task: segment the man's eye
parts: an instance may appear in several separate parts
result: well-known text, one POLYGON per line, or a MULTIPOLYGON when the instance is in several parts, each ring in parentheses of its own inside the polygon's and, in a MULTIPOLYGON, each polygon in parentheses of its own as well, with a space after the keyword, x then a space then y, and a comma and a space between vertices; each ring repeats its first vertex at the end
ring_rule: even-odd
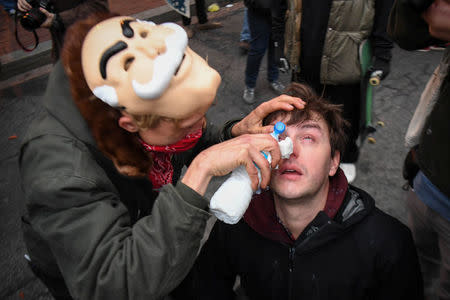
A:
POLYGON ((314 140, 312 136, 308 135, 305 136, 304 135, 302 139, 306 141, 313 141, 314 140))
POLYGON ((129 69, 135 58, 133 57, 129 57, 125 60, 124 65, 124 70, 127 71, 129 69))

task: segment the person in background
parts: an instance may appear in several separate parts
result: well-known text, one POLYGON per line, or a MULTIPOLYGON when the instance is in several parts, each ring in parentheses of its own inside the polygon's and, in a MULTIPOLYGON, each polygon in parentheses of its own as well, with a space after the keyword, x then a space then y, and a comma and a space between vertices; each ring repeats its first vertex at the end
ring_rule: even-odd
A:
POLYGON ((205 4, 205 0, 196 0, 195 3, 196 10, 198 21, 198 25, 194 28, 192 27, 191 22, 191 18, 185 17, 187 16, 182 16, 182 21, 183 27, 187 33, 188 37, 191 38, 194 36, 195 30, 205 30, 216 29, 222 27, 222 24, 219 22, 211 22, 208 20, 206 7, 205 4))
POLYGON ((374 58, 372 66, 369 72, 381 71, 380 79, 384 79, 389 73, 391 56, 392 42, 386 32, 386 28, 388 17, 393 0, 354 0, 348 1, 328 0, 324 1, 306 0, 288 0, 288 6, 286 26, 286 55, 292 68, 292 81, 306 83, 313 87, 317 93, 337 104, 343 104, 344 116, 351 124, 348 134, 349 138, 345 153, 342 153, 342 167, 350 183, 356 178, 356 165, 359 155, 357 140, 360 133, 361 75, 359 53, 359 47, 364 40, 369 39, 371 43, 374 58))
MULTIPOLYGON (((450 124, 448 116, 450 115, 450 47, 446 47, 440 62, 422 93, 419 103, 411 120, 405 138, 405 144, 410 150, 404 165, 404 177, 408 180, 411 187, 407 194, 408 224, 412 231, 422 269, 426 299, 450 299, 450 162, 450 124), (435 286, 436 279, 440 282, 435 286)), ((430 45, 443 44, 450 42, 450 0, 425 1, 397 0, 394 4, 389 20, 388 32, 396 43, 403 49, 412 50, 421 49, 430 45)))
MULTIPOLYGON (((52 53, 51 53, 53 62, 56 62, 60 57, 65 35, 67 28, 78 20, 84 18, 91 13, 103 11, 108 11, 109 9, 107 0, 49 0, 48 2, 49 6, 53 7, 53 11, 49 11, 41 7, 38 9, 47 17, 40 27, 48 29, 50 31, 52 42, 52 53)), ((26 0, 17 0, 17 6, 20 11, 26 12, 33 8, 30 3, 26 0)))
POLYGON ((267 50, 267 79, 272 90, 279 94, 283 92, 284 88, 283 84, 278 81, 279 76, 278 63, 276 60, 276 55, 277 49, 282 49, 284 29, 284 19, 286 7, 284 1, 272 0, 245 0, 244 2, 248 10, 248 21, 251 35, 250 48, 247 58, 245 73, 245 87, 243 95, 243 100, 248 104, 253 104, 255 101, 255 89, 259 71, 262 60, 267 50))
POLYGON ((240 34, 240 38, 239 47, 240 48, 242 53, 245 54, 249 51, 250 47, 250 43, 251 37, 250 31, 248 23, 248 10, 246 6, 244 9, 244 16, 242 29, 240 34))
POLYGON ((179 299, 202 299, 233 300, 236 276, 240 276, 240 286, 250 300, 307 299, 340 299, 344 300, 385 299, 423 300, 423 285, 416 251, 410 230, 399 221, 378 209, 373 198, 364 191, 348 184, 344 173, 339 167, 339 162, 346 143, 345 128, 348 124, 342 117, 340 107, 316 95, 312 89, 305 85, 293 83, 286 91, 306 101, 303 110, 277 111, 267 116, 263 123, 267 125, 282 121, 288 127, 281 137, 289 137, 293 142, 293 152, 288 159, 282 159, 276 169, 272 169, 269 189, 253 196, 251 203, 244 216, 235 226, 217 221, 191 272, 174 294, 179 299))

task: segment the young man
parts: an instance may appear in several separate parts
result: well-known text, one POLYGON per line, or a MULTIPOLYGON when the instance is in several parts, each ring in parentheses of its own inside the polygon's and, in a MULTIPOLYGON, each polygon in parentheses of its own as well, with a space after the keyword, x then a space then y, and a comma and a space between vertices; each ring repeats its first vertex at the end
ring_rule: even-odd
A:
POLYGON ((44 103, 45 111, 31 126, 20 152, 20 169, 27 202, 27 212, 24 218, 24 233, 32 270, 47 286, 56 299, 160 299, 171 291, 187 274, 199 250, 206 222, 210 215, 207 211, 208 200, 203 196, 211 177, 227 174, 239 165, 245 165, 251 176, 254 190, 258 183, 256 164, 262 171, 261 185, 266 187, 270 175, 269 164, 258 153, 262 150, 271 151, 276 164, 280 156, 277 143, 267 134, 247 135, 243 133, 267 133, 271 127, 262 127, 262 118, 274 110, 302 108, 302 101, 292 97, 279 97, 260 106, 240 122, 229 123, 220 132, 205 124, 204 114, 214 100, 220 81, 220 75, 187 46, 187 34, 176 24, 159 25, 110 14, 97 14, 75 24, 69 29, 63 50, 62 63, 57 63, 50 77, 44 103), (182 167, 189 165, 183 179, 179 181, 182 167), (225 139, 229 141, 206 148, 225 139))
POLYGON ((287 124, 287 134, 293 141, 294 147, 290 159, 283 159, 271 173, 270 189, 254 197, 242 220, 236 225, 230 225, 217 221, 190 275, 177 292, 187 287, 192 289, 192 299, 234 299, 233 286, 238 275, 243 289, 249 299, 423 299, 422 282, 416 253, 410 231, 397 220, 377 209, 373 199, 365 192, 348 184, 345 175, 339 167, 340 156, 345 146, 344 122, 339 108, 319 97, 307 86, 294 83, 289 89, 292 94, 300 97, 306 102, 305 109, 288 112, 274 112, 265 119, 265 124, 273 124, 280 120, 287 124))

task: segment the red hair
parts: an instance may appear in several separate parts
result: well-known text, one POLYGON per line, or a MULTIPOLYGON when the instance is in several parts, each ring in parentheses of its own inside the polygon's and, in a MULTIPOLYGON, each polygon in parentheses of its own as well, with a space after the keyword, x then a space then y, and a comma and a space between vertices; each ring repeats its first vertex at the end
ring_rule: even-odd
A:
POLYGON ((88 124, 100 150, 113 161, 119 172, 132 176, 146 176, 151 166, 151 160, 140 144, 137 134, 128 132, 119 126, 118 122, 121 115, 120 111, 110 106, 94 96, 87 84, 84 78, 81 61, 81 51, 84 40, 90 29, 100 22, 113 17, 118 16, 118 14, 107 12, 99 12, 91 15, 86 18, 75 23, 67 30, 61 57, 65 70, 70 82, 72 96, 75 103, 88 124))

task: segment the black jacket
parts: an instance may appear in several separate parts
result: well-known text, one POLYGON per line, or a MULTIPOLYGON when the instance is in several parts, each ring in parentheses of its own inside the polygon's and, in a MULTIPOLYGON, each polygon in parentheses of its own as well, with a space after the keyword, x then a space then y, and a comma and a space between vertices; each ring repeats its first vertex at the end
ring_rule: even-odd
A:
POLYGON ((284 44, 285 12, 287 8, 287 4, 285 0, 244 0, 244 3, 247 8, 260 15, 266 16, 271 23, 271 37, 273 41, 278 42, 279 46, 284 44))
MULTIPOLYGON (((306 299, 310 300, 317 299, 423 299, 422 280, 416 252, 409 229, 397 220, 377 209, 373 200, 367 193, 351 186, 345 194, 345 199, 335 217, 331 219, 322 210, 305 229, 294 243, 287 243, 272 234, 276 231, 276 224, 269 229, 267 225, 271 215, 275 215, 274 208, 267 206, 259 212, 268 216, 260 216, 260 223, 255 225, 242 220, 236 225, 228 225, 221 222, 217 222, 190 275, 183 284, 194 289, 192 299, 233 299, 234 294, 232 290, 236 275, 240 275, 241 285, 250 299, 306 299)), ((263 203, 259 197, 259 204, 251 203, 250 210, 263 203)))

